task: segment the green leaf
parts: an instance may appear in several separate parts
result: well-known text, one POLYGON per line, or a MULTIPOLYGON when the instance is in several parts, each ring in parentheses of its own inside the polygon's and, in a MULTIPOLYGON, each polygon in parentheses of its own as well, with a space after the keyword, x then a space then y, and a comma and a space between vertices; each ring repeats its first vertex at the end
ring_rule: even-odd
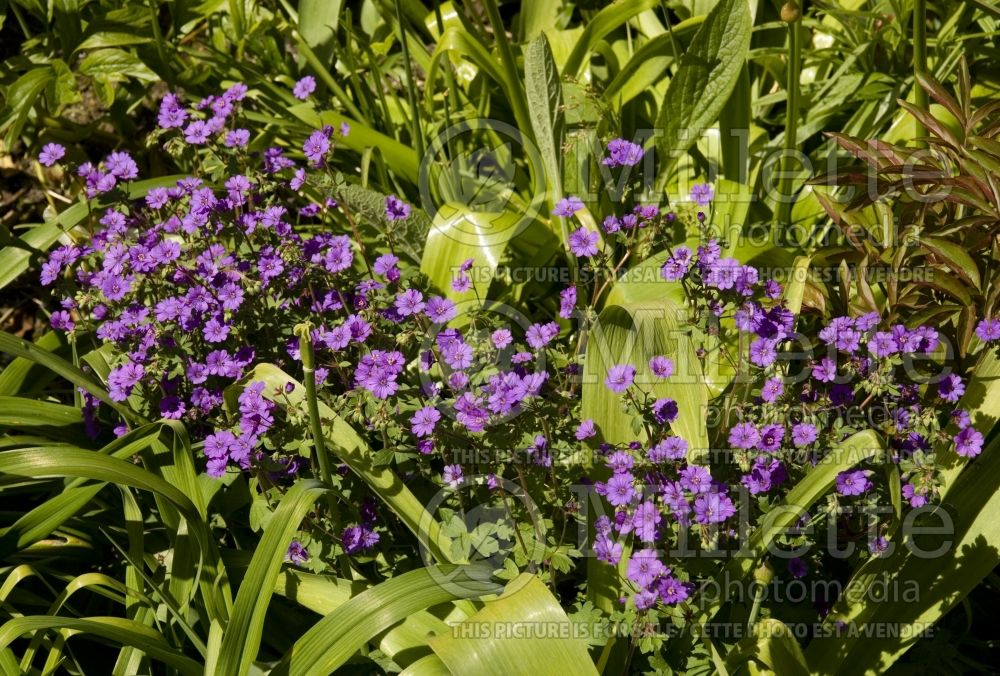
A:
POLYGON ((932 254, 968 284, 978 290, 981 284, 979 270, 974 260, 964 248, 946 239, 926 236, 921 236, 919 241, 921 248, 932 254))
POLYGON ((678 70, 671 80, 657 119, 657 127, 664 132, 657 142, 660 156, 662 175, 668 175, 680 157, 716 119, 726 103, 737 82, 749 48, 752 23, 747 0, 721 0, 708 15, 681 59, 678 70))
POLYGON ((525 573, 511 582, 500 597, 487 603, 482 610, 452 628, 450 633, 434 636, 429 641, 431 648, 453 674, 476 674, 502 676, 510 674, 598 674, 587 650, 587 643, 573 633, 574 627, 557 600, 537 576, 525 573), (484 627, 493 629, 488 635, 479 630, 484 627))
POLYGON ((474 598, 501 592, 502 586, 489 580, 490 572, 489 566, 473 565, 462 566, 439 565, 414 570, 390 579, 358 595, 323 618, 296 642, 272 673, 310 676, 333 673, 373 637, 418 611, 459 599, 474 598))
POLYGON ((116 31, 100 31, 90 35, 81 42, 77 47, 75 51, 85 51, 133 45, 148 44, 154 40, 150 37, 138 35, 133 33, 116 31))
POLYGON ((658 6, 660 0, 623 0, 609 5, 605 7, 587 23, 562 69, 564 74, 571 77, 577 77, 587 58, 601 40, 611 32, 624 24, 637 15, 658 6))
POLYGON ((562 109, 563 101, 559 70, 554 61, 548 39, 541 34, 525 48, 524 57, 525 85, 528 108, 534 135, 545 169, 546 183, 549 188, 549 202, 552 207, 562 196, 562 165, 564 134, 564 123, 562 109))
POLYGON ((682 51, 688 44, 691 38, 704 21, 705 16, 697 16, 685 20, 672 27, 671 31, 658 36, 641 45, 608 85, 603 94, 604 101, 619 107, 640 95, 649 91, 660 82, 664 82, 664 77, 674 60, 674 47, 682 51))
POLYGON ((303 39, 321 61, 325 63, 330 63, 336 44, 336 33, 338 28, 339 16, 343 6, 343 0, 299 0, 298 7, 298 30, 303 39))
POLYGON ((316 499, 325 491, 320 482, 313 480, 300 480, 282 497, 274 516, 256 548, 248 571, 239 588, 230 620, 225 630, 217 662, 213 667, 218 673, 243 675, 248 673, 257 654, 264 629, 264 617, 272 596, 263 590, 273 590, 290 543, 301 521, 311 508, 316 499))
POLYGON ((112 48, 104 48, 89 53, 79 65, 79 71, 84 74, 96 78, 102 78, 113 81, 129 77, 149 82, 159 81, 159 77, 152 71, 135 55, 120 49, 112 48))
POLYGON ((77 408, 49 402, 39 401, 18 397, 0 396, 0 426, 21 427, 52 426, 68 426, 82 423, 82 412, 77 408))
POLYGON ((55 77, 53 69, 45 64, 34 67, 25 73, 6 89, 4 97, 6 114, 0 126, 0 130, 6 129, 5 146, 9 149, 13 147, 15 141, 19 138, 24 125, 35 104, 36 100, 55 77))
MULTIPOLYGON (((91 617, 83 619, 55 616, 31 616, 11 619, 0 628, 0 649, 5 656, 11 656, 9 645, 15 640, 27 633, 55 629, 68 630, 76 633, 91 634, 107 641, 136 647, 152 658, 160 661, 184 674, 198 675, 203 673, 202 666, 173 648, 160 634, 146 626, 133 621, 115 617, 91 617)), ((14 660, 15 670, 6 673, 20 673, 14 660)), ((5 659, 6 665, 12 663, 5 659)))
POLYGON ((490 285, 511 239, 519 232, 519 215, 512 212, 491 213, 474 211, 460 204, 448 203, 440 208, 432 224, 424 250, 420 271, 425 274, 436 289, 458 304, 469 303, 479 304, 476 299, 487 299, 490 285), (462 292, 454 291, 451 283, 458 278, 459 266, 468 258, 474 259, 473 267, 470 271, 473 286, 470 290, 462 292))
POLYGON ((117 402, 112 401, 103 387, 90 376, 72 364, 43 349, 36 345, 23 340, 5 332, 0 332, 0 352, 30 360, 47 368, 66 379, 75 385, 84 389, 120 413, 129 420, 141 421, 141 417, 130 409, 117 402))
POLYGON ((772 673, 784 676, 809 676, 810 672, 804 654, 792 630, 782 622, 773 618, 763 618, 754 625, 754 646, 752 658, 766 668, 761 670, 751 666, 750 673, 772 673))

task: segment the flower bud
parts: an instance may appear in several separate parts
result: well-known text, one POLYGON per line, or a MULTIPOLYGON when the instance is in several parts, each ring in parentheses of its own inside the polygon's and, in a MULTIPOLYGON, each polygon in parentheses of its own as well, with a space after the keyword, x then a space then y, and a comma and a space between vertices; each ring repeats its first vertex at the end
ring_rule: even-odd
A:
POLYGON ((754 572, 754 580, 763 586, 769 585, 773 579, 775 574, 774 568, 769 561, 765 560, 758 567, 754 572))
POLYGON ((801 13, 798 3, 793 0, 791 0, 782 5, 780 12, 781 20, 787 23, 792 23, 799 20, 801 13))

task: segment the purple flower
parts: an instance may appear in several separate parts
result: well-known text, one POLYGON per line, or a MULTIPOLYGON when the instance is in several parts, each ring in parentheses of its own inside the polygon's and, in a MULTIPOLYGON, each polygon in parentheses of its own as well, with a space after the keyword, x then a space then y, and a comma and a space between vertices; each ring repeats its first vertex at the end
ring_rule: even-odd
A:
POLYGON ((303 152, 313 165, 318 166, 322 164, 325 156, 330 149, 330 144, 329 137, 322 131, 317 131, 312 133, 303 145, 303 152))
POLYGON ((659 398, 652 404, 651 409, 655 420, 661 425, 671 423, 675 421, 679 414, 679 409, 676 401, 669 398, 659 398))
POLYGON ((424 312, 434 324, 444 324, 454 319, 457 315, 457 310, 455 304, 449 299, 439 296, 432 296, 428 301, 424 312))
POLYGON ((250 136, 248 129, 239 128, 241 129, 235 129, 227 133, 224 141, 224 145, 231 148, 236 147, 244 147, 248 144, 250 136))
POLYGON ((633 527, 638 538, 645 543, 651 543, 655 542, 657 526, 660 522, 662 518, 660 513, 655 504, 650 501, 644 501, 637 506, 633 518, 633 527))
POLYGON ((433 407, 427 406, 417 411, 410 419, 411 425, 411 430, 415 436, 422 437, 431 435, 441 417, 441 413, 433 407))
POLYGON ((766 452, 773 452, 778 450, 781 446, 785 431, 783 425, 779 424, 769 424, 762 427, 760 431, 760 440, 757 445, 757 448, 766 452))
POLYGON ((621 558, 623 550, 623 545, 615 541, 605 534, 601 534, 596 537, 594 544, 594 551, 596 556, 599 560, 613 565, 617 565, 621 558))
POLYGON ((695 520, 699 523, 705 524, 710 523, 721 523, 735 514, 736 509, 732 502, 727 496, 717 493, 703 493, 696 498, 694 505, 695 520))
POLYGON ((878 358, 883 358, 891 356, 899 352, 899 346, 893 334, 889 332, 876 332, 868 342, 869 351, 878 358))
POLYGON ((693 184, 690 195, 691 199, 700 206, 708 206, 714 197, 714 190, 711 184, 704 183, 702 184, 693 184))
POLYGON ((746 450, 756 447, 760 440, 760 434, 755 425, 750 422, 744 422, 736 425, 731 429, 728 438, 731 447, 746 450))
POLYGON ((308 562, 309 558, 309 554, 300 542, 294 540, 289 544, 284 561, 294 564, 292 565, 302 565, 308 562))
POLYGON ((658 593, 660 601, 667 605, 676 605, 688 599, 690 594, 689 585, 681 582, 670 575, 666 575, 659 580, 658 585, 658 593))
POLYGON ((596 430, 594 421, 591 419, 584 419, 577 427, 575 433, 575 438, 581 441, 596 435, 596 430))
POLYGON ((794 557, 788 560, 788 571, 795 579, 800 579, 806 576, 808 572, 808 564, 802 559, 798 557, 794 557))
POLYGON ((452 488, 456 488, 462 483, 464 478, 463 471, 460 465, 454 464, 445 465, 443 472, 443 479, 446 485, 452 488))
POLYGON ((667 281, 679 281, 687 274, 692 256, 691 250, 685 246, 678 246, 673 251, 671 255, 666 261, 661 268, 661 277, 667 281))
POLYGON ((844 496, 854 496, 863 494, 872 488, 872 484, 868 477, 869 472, 865 470, 848 470, 838 474, 836 478, 836 488, 839 493, 844 496))
POLYGON ((676 436, 670 436, 665 438, 649 449, 647 456, 650 462, 657 463, 661 463, 670 460, 680 460, 685 458, 688 450, 688 443, 683 438, 676 436))
POLYGON ((131 393, 133 389, 145 375, 145 367, 141 364, 128 362, 110 371, 108 378, 109 395, 112 400, 118 402, 125 401, 131 393))
POLYGON ((757 366, 763 368, 773 364, 777 357, 777 341, 769 338, 757 338, 750 346, 750 361, 757 366))
POLYGON ((792 431, 792 438, 793 444, 797 447, 802 447, 807 446, 815 441, 818 436, 817 428, 811 423, 802 422, 793 426, 792 431))
POLYGON ((390 195, 385 198, 385 216, 390 221, 405 220, 409 215, 411 210, 411 206, 404 202, 394 195, 390 195))
POLYGON ((687 490, 694 493, 701 493, 708 492, 712 485, 712 477, 709 471, 704 467, 695 465, 691 465, 686 467, 679 472, 679 480, 682 487, 687 490))
POLYGON ((65 154, 65 148, 61 145, 57 143, 47 143, 43 148, 38 157, 38 161, 43 165, 48 167, 52 166, 62 158, 65 154))
POLYGON ((975 330, 976 335, 984 342, 988 342, 1000 340, 1000 319, 986 318, 979 322, 975 330))
POLYGON ((959 401, 965 391, 965 386, 959 376, 955 374, 949 374, 943 378, 938 387, 938 394, 942 400, 950 403, 954 403, 959 401))
POLYGON ((316 90, 316 80, 311 76, 307 75, 296 82, 293 89, 293 95, 300 100, 305 100, 316 90))
POLYGON ((510 345, 513 341, 512 333, 507 329, 496 329, 491 336, 491 341, 496 349, 503 349, 510 345))
POLYGON ((403 316, 415 315, 423 311, 425 307, 422 293, 414 289, 408 289, 399 295, 395 302, 396 311, 403 316))
POLYGON ((375 546, 380 540, 380 536, 376 532, 366 525, 353 525, 344 529, 341 538, 341 542, 346 554, 352 555, 371 548, 375 546))
POLYGON ((956 453, 961 456, 970 458, 979 455, 982 450, 984 439, 983 435, 973 427, 969 426, 961 430, 954 438, 956 453))
POLYGON ((623 166, 634 166, 642 159, 644 152, 641 146, 621 138, 610 141, 607 146, 608 156, 602 160, 602 164, 612 167, 623 166))
POLYGON ((207 141, 211 134, 211 130, 203 121, 197 120, 192 122, 185 128, 184 133, 185 140, 188 144, 195 145, 203 145, 207 141))
POLYGON ((670 572, 657 557, 654 550, 642 550, 633 554, 628 563, 626 572, 628 579, 636 584, 641 588, 647 588, 660 576, 670 572))
POLYGON ((623 393, 632 385, 636 372, 635 367, 630 364, 622 364, 610 368, 604 383, 610 390, 616 393, 623 393))
POLYGON ((566 217, 570 217, 575 213, 583 209, 584 207, 582 200, 575 196, 571 196, 562 199, 558 202, 553 210, 554 215, 566 217))
POLYGON ((812 374, 814 378, 820 382, 832 382, 836 377, 836 362, 829 358, 822 358, 812 369, 812 374))
POLYGON ((622 506, 630 503, 635 494, 633 483, 633 475, 626 473, 619 473, 611 477, 606 484, 606 497, 609 503, 614 506, 622 506))
POLYGON ((764 402, 773 403, 779 398, 784 391, 783 383, 780 377, 774 377, 765 381, 765 382, 761 390, 761 397, 764 402))
POLYGON ((598 252, 599 233, 589 230, 584 227, 582 227, 569 234, 569 247, 571 252, 578 257, 596 256, 598 252))
POLYGON ((577 302, 577 291, 575 286, 570 286, 560 292, 560 302, 559 317, 566 319, 570 319, 577 302))
POLYGON ((665 379, 670 377, 674 371, 674 365, 671 359, 664 356, 654 356, 649 362, 649 366, 651 371, 656 377, 665 379))

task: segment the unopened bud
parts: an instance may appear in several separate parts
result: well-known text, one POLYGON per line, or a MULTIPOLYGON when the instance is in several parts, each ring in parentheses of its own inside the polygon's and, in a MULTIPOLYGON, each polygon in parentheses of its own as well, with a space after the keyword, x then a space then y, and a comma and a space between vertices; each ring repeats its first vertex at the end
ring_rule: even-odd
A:
POLYGON ((800 5, 792 0, 782 5, 780 12, 781 20, 787 23, 792 23, 799 20, 801 14, 800 5))

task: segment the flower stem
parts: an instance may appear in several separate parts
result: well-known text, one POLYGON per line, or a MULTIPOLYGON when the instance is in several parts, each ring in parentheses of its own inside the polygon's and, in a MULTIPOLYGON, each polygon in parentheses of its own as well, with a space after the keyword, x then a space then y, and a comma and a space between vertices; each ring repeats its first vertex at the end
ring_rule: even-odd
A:
POLYGON ((315 371, 315 357, 311 337, 311 325, 307 322, 295 326, 294 333, 299 337, 299 350, 303 367, 307 406, 314 449, 314 457, 321 479, 328 486, 332 485, 328 458, 326 452, 316 390, 315 371))

